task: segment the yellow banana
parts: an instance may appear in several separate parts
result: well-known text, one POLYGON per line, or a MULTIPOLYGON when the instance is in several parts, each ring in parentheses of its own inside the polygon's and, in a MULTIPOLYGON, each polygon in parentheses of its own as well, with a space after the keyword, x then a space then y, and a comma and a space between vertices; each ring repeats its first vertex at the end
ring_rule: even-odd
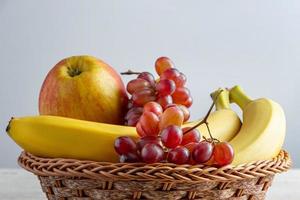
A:
MULTIPOLYGON (((230 107, 229 97, 229 93, 227 90, 223 90, 219 95, 217 100, 216 103, 216 111, 212 112, 207 119, 211 133, 212 133, 213 137, 221 141, 229 141, 237 134, 240 129, 241 125, 241 122, 238 116, 230 107)), ((205 138, 210 138, 207 128, 205 124, 202 124, 197 128, 201 134, 201 135, 207 137, 205 138)), ((213 100, 220 91, 220 89, 217 90, 211 94, 213 100)), ((188 123, 183 126, 191 126, 195 125, 199 122, 192 122, 188 123)))
MULTIPOLYGON (((135 127, 122 126, 86 121, 62 117, 41 115, 43 116, 36 116, 17 118, 13 118, 8 125, 7 132, 14 141, 25 150, 35 155, 43 157, 55 157, 80 159, 113 162, 118 162, 118 157, 114 150, 114 140, 120 136, 128 136, 136 139, 138 138, 135 127)), ((230 109, 224 107, 218 107, 218 111, 212 112, 208 119, 211 131, 216 139, 228 141, 237 133, 240 128, 240 121, 237 115, 230 109)), ((197 128, 200 130, 202 135, 208 137, 208 133, 204 124, 197 128)), ((227 98, 228 100, 228 94, 223 94, 217 101, 222 101, 227 98)), ((184 124, 183 127, 192 127, 196 122, 184 124)))
POLYGON ((69 118, 54 116, 40 115, 42 116, 34 116, 18 118, 13 118, 8 125, 7 131, 11 138, 21 147, 25 150, 37 156, 46 157, 69 158, 82 159, 100 161, 115 162, 119 160, 114 150, 114 140, 118 137, 124 135, 133 137, 137 137, 137 133, 135 132, 135 128, 126 126, 121 126, 109 124, 80 120, 69 118))
POLYGON ((252 100, 244 94, 243 90, 238 86, 234 86, 230 91, 230 97, 231 101, 236 103, 243 111, 243 124, 239 133, 229 142, 233 147, 235 154, 234 159, 232 164, 235 165, 246 163, 253 161, 261 160, 270 159, 278 155, 278 154, 281 149, 284 142, 286 127, 285 115, 283 110, 279 104, 269 99, 265 98, 261 98, 256 100, 252 100))

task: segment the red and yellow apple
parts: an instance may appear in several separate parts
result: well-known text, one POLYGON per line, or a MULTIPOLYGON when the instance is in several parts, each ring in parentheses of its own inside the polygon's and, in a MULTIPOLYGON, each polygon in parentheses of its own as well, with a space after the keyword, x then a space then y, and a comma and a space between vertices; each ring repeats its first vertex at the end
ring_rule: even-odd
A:
POLYGON ((52 68, 44 81, 40 92, 39 101, 39 111, 41 115, 52 115, 61 116, 85 120, 115 124, 122 124, 125 112, 127 107, 128 97, 123 83, 119 74, 110 66, 97 58, 90 56, 74 56, 62 60, 52 68))

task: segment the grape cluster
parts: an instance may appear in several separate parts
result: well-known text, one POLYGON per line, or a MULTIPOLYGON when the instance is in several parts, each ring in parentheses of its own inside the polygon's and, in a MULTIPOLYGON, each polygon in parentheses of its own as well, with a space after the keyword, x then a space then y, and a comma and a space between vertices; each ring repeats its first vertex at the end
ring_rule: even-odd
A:
POLYGON ((163 111, 169 106, 174 104, 181 105, 180 107, 183 111, 185 115, 184 119, 186 122, 189 118, 189 112, 188 108, 192 105, 193 101, 189 90, 185 87, 186 81, 186 76, 174 67, 173 62, 169 58, 165 57, 161 57, 156 60, 155 65, 155 69, 160 78, 156 79, 151 73, 147 72, 143 72, 138 74, 137 78, 130 81, 127 85, 127 90, 131 97, 129 105, 128 111, 125 117, 125 124, 129 126, 136 126, 142 114, 142 110, 145 109, 145 105, 149 102, 157 102, 161 106, 163 111))
POLYGON ((128 126, 136 126, 137 133, 140 137, 137 142, 128 137, 120 137, 115 140, 114 146, 116 151, 120 156, 120 162, 143 162, 147 163, 168 162, 178 164, 202 164, 222 166, 232 163, 233 157, 233 149, 228 143, 205 140, 201 141, 201 133, 194 127, 189 127, 181 128, 184 122, 188 120, 190 116, 189 108, 192 104, 192 99, 189 90, 184 87, 186 82, 186 77, 175 68, 171 60, 165 57, 157 58, 155 65, 156 71, 160 77, 158 81, 154 79, 153 75, 147 72, 140 73, 137 78, 129 82, 127 86, 127 91, 132 95, 130 107, 125 118, 128 126))

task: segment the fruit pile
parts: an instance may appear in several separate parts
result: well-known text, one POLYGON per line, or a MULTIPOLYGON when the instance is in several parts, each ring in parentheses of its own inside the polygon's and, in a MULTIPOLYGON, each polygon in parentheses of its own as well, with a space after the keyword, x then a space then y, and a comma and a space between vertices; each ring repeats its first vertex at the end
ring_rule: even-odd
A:
POLYGON ((201 164, 220 167, 228 164, 237 165, 260 160, 270 159, 277 156, 282 147, 285 136, 286 125, 284 112, 279 104, 267 98, 253 100, 248 97, 239 85, 229 89, 218 89, 211 94, 213 102, 207 114, 202 119, 189 123, 190 113, 189 109, 193 102, 190 92, 186 87, 186 76, 174 67, 173 63, 169 58, 161 57, 155 63, 155 70, 160 77, 156 78, 148 72, 137 73, 130 71, 122 74, 136 74, 137 78, 129 82, 126 88, 123 83, 121 77, 114 69, 104 62, 94 57, 88 56, 74 56, 62 60, 50 70, 41 88, 39 99, 39 109, 40 115, 35 116, 15 117, 10 120, 6 130, 9 136, 22 148, 33 155, 50 158, 67 158, 108 162, 142 162, 146 163, 165 162, 180 164, 201 164), (236 113, 230 107, 230 103, 236 103, 243 111, 242 122, 236 113), (212 110, 215 106, 216 110, 212 110))
MULTIPOLYGON (((158 116, 171 105, 177 104, 183 112, 184 116, 184 122, 188 120, 190 116, 190 113, 188 109, 192 104, 193 102, 189 89, 185 87, 186 80, 186 76, 177 69, 174 66, 173 62, 169 58, 165 57, 161 57, 156 60, 155 65, 155 69, 160 78, 156 79, 151 73, 147 72, 138 73, 129 71, 122 74, 138 74, 137 78, 130 81, 127 85, 127 90, 131 97, 128 105, 129 109, 125 117, 125 124, 131 126, 136 126, 143 112, 143 109, 150 111, 154 110, 153 114, 154 113, 158 116), (159 105, 152 103, 154 102, 158 103, 159 105)), ((142 130, 141 125, 142 124, 138 124, 139 130, 142 130)), ((154 116, 148 116, 151 118, 154 116)))
POLYGON ((195 128, 198 126, 181 128, 184 122, 188 120, 190 116, 189 108, 192 104, 192 98, 189 90, 185 86, 186 80, 186 76, 181 72, 175 68, 173 62, 168 57, 159 57, 155 63, 155 68, 159 77, 156 81, 153 75, 149 72, 135 73, 130 71, 125 74, 138 74, 138 77, 127 84, 127 92, 132 95, 130 101, 130 108, 125 117, 126 125, 132 126, 136 126, 136 131, 140 137, 137 142, 127 136, 123 136, 116 139, 114 146, 116 151, 120 156, 120 162, 143 162, 148 163, 165 162, 169 162, 177 164, 212 164, 220 166, 226 165, 232 162, 234 154, 231 145, 225 142, 220 142, 216 140, 211 136, 210 140, 206 139, 200 142, 201 138, 201 133, 195 128))

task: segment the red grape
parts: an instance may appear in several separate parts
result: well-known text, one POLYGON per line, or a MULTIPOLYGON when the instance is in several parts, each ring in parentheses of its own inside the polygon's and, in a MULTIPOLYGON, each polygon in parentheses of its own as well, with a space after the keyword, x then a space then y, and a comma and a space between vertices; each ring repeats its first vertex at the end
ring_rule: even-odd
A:
POLYGON ((144 105, 144 109, 145 113, 146 111, 155 113, 157 116, 161 116, 161 115, 163 112, 163 110, 160 104, 156 102, 149 102, 144 105))
POLYGON ((138 106, 142 106, 147 103, 151 101, 155 101, 156 99, 156 97, 154 91, 151 89, 143 89, 145 90, 138 91, 133 93, 132 98, 134 105, 138 106))
POLYGON ((176 80, 175 81, 176 87, 184 87, 185 84, 187 79, 185 75, 182 73, 180 73, 180 74, 176 80))
POLYGON ((178 106, 174 107, 170 107, 165 110, 161 116, 160 122, 159 123, 159 127, 161 131, 163 129, 170 125, 174 125, 181 126, 183 124, 184 116, 182 111, 178 106))
POLYGON ((179 108, 183 111, 184 117, 184 122, 188 121, 190 117, 190 112, 188 108, 186 106, 182 105, 178 105, 179 108))
POLYGON ((147 81, 153 86, 155 85, 155 79, 153 75, 151 73, 147 72, 143 72, 139 74, 137 78, 143 79, 147 81))
POLYGON ((148 137, 149 136, 157 136, 159 132, 159 117, 155 114, 152 112, 151 112, 145 111, 140 118, 139 122, 142 128, 148 137))
POLYGON ((167 57, 161 57, 157 59, 155 63, 155 68, 158 75, 161 75, 166 69, 173 68, 174 66, 173 62, 167 57))
POLYGON ((188 108, 192 105, 193 101, 192 97, 190 96, 186 101, 181 104, 185 106, 188 108))
POLYGON ((141 151, 141 156, 144 162, 149 163, 154 163, 162 161, 164 158, 164 152, 161 146, 153 143, 149 143, 144 146, 141 151))
POLYGON ((190 129, 192 127, 186 127, 182 129, 183 133, 183 136, 182 140, 181 145, 185 145, 189 143, 194 142, 198 143, 200 141, 201 137, 200 133, 196 128, 186 133, 184 133, 186 131, 190 129))
POLYGON ((178 81, 179 76, 180 78, 180 73, 177 69, 173 68, 168 68, 170 69, 166 69, 160 76, 160 79, 163 80, 165 79, 172 80, 176 83, 176 81, 178 81))
POLYGON ((138 150, 140 150, 141 151, 144 146, 149 143, 154 143, 160 145, 160 143, 161 141, 159 137, 153 136, 147 136, 140 138, 138 142, 137 141, 137 146, 138 150))
POLYGON ((127 122, 127 126, 136 126, 137 122, 138 123, 141 116, 141 114, 139 115, 135 115, 128 119, 127 122))
POLYGON ((183 147, 178 147, 176 148, 171 150, 168 154, 167 158, 168 162, 174 163, 177 164, 184 164, 188 162, 189 158, 189 150, 187 148, 183 147))
POLYGON ((169 126, 163 129, 161 133, 161 137, 162 143, 163 143, 165 147, 170 148, 174 148, 178 146, 181 143, 183 135, 182 134, 182 129, 179 127, 175 125, 169 125, 169 126))
POLYGON ((147 136, 146 132, 144 131, 142 125, 141 127, 141 123, 138 122, 136 125, 136 130, 138 134, 140 137, 144 137, 147 136))
POLYGON ((216 163, 218 166, 222 166, 230 164, 233 160, 234 155, 234 151, 232 147, 229 143, 225 142, 222 142, 215 144, 213 152, 214 159, 216 163))
POLYGON ((131 152, 135 152, 137 149, 136 143, 129 137, 125 136, 121 136, 116 139, 114 143, 114 147, 116 151, 119 155, 126 154, 131 152))
POLYGON ((130 163, 139 162, 140 160, 140 158, 138 154, 137 153, 133 153, 131 152, 120 156, 119 161, 122 163, 130 163))
POLYGON ((192 143, 189 143, 183 146, 186 147, 189 151, 191 155, 194 149, 198 144, 199 143, 194 142, 190 142, 192 143))
POLYGON ((192 154, 194 150, 194 149, 198 144, 199 143, 197 143, 193 142, 189 143, 183 146, 189 150, 190 154, 189 162, 188 163, 192 165, 195 165, 196 163, 193 159, 192 154))
POLYGON ((164 80, 160 80, 156 85, 156 91, 158 92, 159 96, 165 96, 170 95, 175 91, 176 87, 175 82, 171 80, 166 79, 164 80))
POLYGON ((172 95, 172 96, 174 103, 184 105, 183 103, 188 100, 188 99, 190 96, 190 92, 187 88, 183 87, 179 88, 176 88, 176 89, 172 95))
POLYGON ((125 119, 128 120, 133 117, 137 115, 141 115, 143 112, 143 108, 141 107, 132 107, 131 110, 130 108, 126 114, 125 119))
POLYGON ((127 86, 127 90, 130 94, 134 94, 132 93, 137 92, 151 87, 151 84, 146 80, 139 78, 135 79, 134 79, 128 82, 127 86))
POLYGON ((158 103, 162 106, 163 110, 164 108, 165 110, 168 105, 173 103, 172 97, 169 95, 168 96, 160 97, 157 99, 157 103, 158 103))
POLYGON ((212 157, 213 153, 213 144, 210 143, 206 141, 202 141, 195 147, 193 153, 192 152, 193 159, 196 163, 201 164, 206 162, 212 157))

